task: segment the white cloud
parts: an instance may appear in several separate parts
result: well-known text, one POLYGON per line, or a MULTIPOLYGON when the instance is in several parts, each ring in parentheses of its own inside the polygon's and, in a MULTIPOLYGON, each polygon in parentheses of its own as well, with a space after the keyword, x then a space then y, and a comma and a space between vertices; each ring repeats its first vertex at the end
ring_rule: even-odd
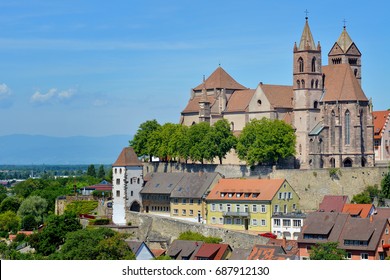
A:
POLYGON ((3 83, 1 84, 0 85, 0 100, 3 99, 5 99, 11 95, 11 91, 9 87, 4 83, 3 83))
POLYGON ((31 102, 37 104, 44 104, 58 102, 66 101, 71 99, 74 95, 76 91, 77 90, 71 89, 60 91, 59 91, 55 88, 51 88, 47 93, 41 93, 40 91, 36 91, 31 97, 31 102))

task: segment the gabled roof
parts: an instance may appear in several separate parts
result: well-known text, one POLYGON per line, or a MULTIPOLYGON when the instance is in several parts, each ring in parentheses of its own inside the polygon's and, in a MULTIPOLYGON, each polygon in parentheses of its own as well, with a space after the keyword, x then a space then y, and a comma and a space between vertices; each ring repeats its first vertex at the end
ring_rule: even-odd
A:
POLYGON ((309 26, 307 18, 306 19, 305 25, 304 27, 300 41, 300 43, 298 49, 299 51, 306 50, 316 50, 316 46, 309 26))
POLYGON ((234 92, 230 98, 226 108, 225 112, 246 112, 248 108, 250 102, 256 90, 252 89, 247 89, 245 90, 238 90, 234 92))
POLYGON ((348 201, 348 196, 344 195, 325 195, 322 201, 319 205, 319 211, 326 212, 342 212, 342 210, 344 206, 348 201))
POLYGON ((246 201, 268 201, 272 200, 275 195, 285 181, 284 179, 220 179, 218 183, 213 188, 210 192, 206 199, 207 200, 223 200, 246 201), (229 193, 233 195, 229 198, 229 193), (245 194, 250 194, 247 198, 245 194), (221 194, 226 194, 222 197, 221 194), (236 196, 240 193, 239 197, 236 196))
POLYGON ((153 173, 150 180, 147 182, 140 192, 142 194, 170 194, 174 189, 183 177, 183 173, 175 172, 173 173, 153 173))
POLYGON ((368 100, 364 93, 349 64, 335 64, 333 65, 323 66, 322 69, 325 76, 325 94, 322 100, 323 101, 368 101, 368 100))
POLYGON ((248 260, 285 260, 287 257, 286 253, 282 246, 278 245, 264 245, 256 244, 252 249, 252 250, 248 258, 248 260))
POLYGON ((343 213, 347 213, 351 215, 352 216, 360 216, 361 218, 365 218, 369 217, 371 210, 374 206, 371 204, 345 204, 342 211, 343 213))
POLYGON ((262 84, 260 83, 259 85, 263 91, 267 98, 273 108, 291 108, 293 107, 292 103, 293 95, 293 87, 291 86, 276 85, 262 84))
POLYGON ((383 132, 385 129, 386 123, 387 125, 390 121, 390 111, 373 111, 372 114, 373 114, 374 124, 374 139, 381 139, 382 137, 383 132))
POLYGON ((194 88, 194 90, 202 90, 204 87, 204 83, 207 90, 208 89, 215 89, 213 88, 222 89, 233 89, 237 90, 241 89, 245 89, 247 88, 237 82, 220 66, 205 80, 205 82, 201 84, 194 88))
POLYGON ((343 51, 345 54, 349 48, 352 44, 353 42, 348 33, 346 30, 346 28, 344 27, 342 32, 337 41, 337 43, 343 51))
POLYGON ((174 240, 167 250, 166 255, 176 259, 176 260, 180 260, 184 258, 187 259, 194 259, 195 254, 196 254, 201 247, 203 243, 202 241, 179 240, 178 240, 174 240))
MULTIPOLYGON (((183 113, 198 113, 200 109, 199 104, 203 97, 201 96, 195 96, 188 101, 187 105, 182 112, 183 113)), ((213 106, 216 100, 214 96, 207 96, 207 99, 210 104, 211 108, 213 106)))
POLYGON ((203 244, 199 250, 195 255, 195 258, 207 258, 211 260, 222 260, 222 259, 226 252, 228 250, 232 251, 231 247, 227 244, 217 244, 203 243, 203 244))
POLYGON ((138 158, 132 147, 127 147, 123 149, 115 162, 112 166, 118 166, 122 167, 129 166, 142 166, 143 164, 138 158))
POLYGON ((229 260, 247 260, 251 252, 251 249, 243 248, 234 248, 233 252, 232 253, 229 258, 229 260))

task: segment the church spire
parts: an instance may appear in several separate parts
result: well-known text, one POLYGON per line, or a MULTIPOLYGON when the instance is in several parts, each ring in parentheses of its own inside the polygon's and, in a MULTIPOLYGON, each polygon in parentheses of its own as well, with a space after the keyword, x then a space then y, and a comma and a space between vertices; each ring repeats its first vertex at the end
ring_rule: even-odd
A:
MULTIPOLYGON (((316 50, 316 46, 308 23, 308 18, 306 15, 306 20, 304 28, 302 34, 300 42, 298 49, 299 51, 306 50, 316 50)), ((306 12, 307 14, 307 11, 306 12)))
POLYGON ((351 38, 346 30, 346 27, 344 22, 343 30, 340 36, 337 41, 338 45, 340 46, 344 53, 347 51, 352 44, 353 42, 351 38))

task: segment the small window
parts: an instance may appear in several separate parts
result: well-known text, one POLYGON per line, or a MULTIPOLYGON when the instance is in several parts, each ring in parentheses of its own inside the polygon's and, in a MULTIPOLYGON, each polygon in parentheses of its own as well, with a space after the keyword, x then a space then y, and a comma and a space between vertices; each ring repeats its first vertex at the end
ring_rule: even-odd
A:
POLYGON ((364 260, 368 259, 368 253, 361 253, 361 259, 364 260))
POLYGON ((133 191, 131 191, 130 196, 133 196, 133 191))
POLYGON ((266 213, 266 205, 261 205, 261 213, 266 213))
POLYGON ((118 179, 120 178, 116 179, 116 185, 119 185, 120 183, 120 179, 118 179))
POLYGON ((120 197, 120 190, 117 190, 116 192, 116 196, 119 197, 120 197))
POLYGON ((274 226, 280 226, 281 225, 280 220, 281 219, 274 219, 274 226))
POLYGON ((258 223, 257 219, 252 219, 252 224, 253 226, 257 226, 258 224, 258 223))
POLYGON ((211 219, 211 223, 214 224, 216 224, 216 217, 212 217, 211 219))
POLYGON ((266 221, 267 220, 263 219, 261 221, 261 226, 266 226, 266 221))
POLYGON ((216 205, 215 204, 211 204, 211 211, 216 211, 216 205))
POLYGON ((262 104, 262 101, 259 99, 258 98, 257 103, 259 106, 262 104))
POLYGON ((193 216, 193 210, 191 208, 189 211, 189 215, 192 216, 193 216))
POLYGON ((223 211, 223 204, 219 204, 219 211, 223 211))
POLYGON ((182 211, 182 215, 185 216, 186 216, 186 209, 183 209, 182 211))
POLYGON ((252 212, 257 212, 257 205, 252 205, 252 212))
POLYGON ((237 225, 241 225, 241 218, 236 218, 235 221, 236 226, 237 225))

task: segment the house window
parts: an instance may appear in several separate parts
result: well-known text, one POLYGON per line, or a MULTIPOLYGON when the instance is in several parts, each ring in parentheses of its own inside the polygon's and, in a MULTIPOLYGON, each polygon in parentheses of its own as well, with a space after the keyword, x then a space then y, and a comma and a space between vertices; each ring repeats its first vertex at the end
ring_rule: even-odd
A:
POLYGON ((120 179, 118 179, 120 178, 116 179, 116 185, 119 185, 120 183, 120 179))
POLYGON ((133 196, 133 191, 131 191, 130 196, 133 196))
POLYGON ((201 200, 199 199, 197 203, 199 206, 201 204, 201 200))
POLYGON ((278 199, 281 200, 282 198, 282 192, 279 192, 278 195, 278 199))
POLYGON ((194 199, 190 199, 189 202, 191 204, 195 203, 194 202, 194 199))
POLYGON ((113 169, 115 170, 115 174, 117 174, 117 168, 113 169))
POLYGON ((223 204, 219 204, 219 211, 223 211, 223 204))
POLYGON ((280 226, 281 222, 280 224, 280 219, 274 219, 274 226, 280 226))
POLYGON ((189 215, 192 216, 194 215, 192 214, 194 214, 192 209, 189 210, 189 215))
POLYGON ((280 212, 279 211, 279 205, 274 205, 274 213, 280 212))
POLYGON ((174 215, 178 215, 178 209, 173 209, 173 213, 174 215))
POLYGON ((346 259, 352 259, 352 254, 349 252, 347 252, 346 255, 346 259))
POLYGON ((211 219, 211 223, 214 224, 216 224, 216 217, 212 217, 211 219))
POLYGON ((257 205, 252 205, 252 212, 257 212, 257 205))
POLYGON ((266 221, 267 220, 263 219, 261 221, 261 226, 266 226, 266 221))
POLYGON ((258 226, 258 222, 257 219, 252 219, 252 225, 254 226, 258 226))
POLYGON ((292 199, 292 193, 290 192, 288 192, 288 199, 292 199))
POLYGON ((227 212, 231 212, 231 205, 229 204, 227 204, 227 212))
POLYGON ((266 213, 266 205, 261 205, 261 213, 266 213))
POLYGON ((368 259, 368 253, 361 253, 361 259, 364 260, 368 259))
POLYGON ((230 218, 226 218, 226 224, 232 224, 232 219, 230 218))
POLYGON ((385 233, 387 236, 389 234, 389 230, 390 229, 386 228, 385 233))
POLYGON ((174 204, 178 204, 178 198, 174 198, 174 204))
POLYGON ((313 57, 312 62, 311 69, 312 67, 311 71, 312 69, 312 72, 316 72, 316 57, 313 57))
POLYGON ((299 72, 303 72, 304 70, 304 62, 301 56, 298 60, 299 72))
POLYGON ((284 205, 284 213, 287 213, 287 205, 284 205))
POLYGON ((253 193, 252 196, 253 198, 257 198, 258 197, 258 193, 253 193))
POLYGON ((236 212, 240 212, 240 205, 236 205, 236 212))
POLYGON ((186 209, 183 209, 182 211, 182 215, 185 216, 186 216, 186 209))
POLYGON ((120 197, 120 190, 117 190, 116 192, 116 196, 119 197, 120 197))
POLYGON ((249 213, 249 206, 248 205, 244 205, 244 212, 249 213))
POLYGON ((293 204, 292 207, 295 211, 296 209, 296 204, 293 204))
POLYGON ((301 227, 302 223, 301 225, 301 220, 293 220, 293 227, 301 227))
POLYGON ((233 193, 229 193, 228 196, 229 197, 233 197, 233 193))
POLYGON ((241 225, 241 218, 236 218, 235 220, 235 224, 240 225, 241 225))
POLYGON ((286 227, 290 227, 291 225, 291 220, 287 219, 283 219, 283 226, 286 227))
POLYGON ((223 224, 223 218, 219 218, 219 224, 223 224))
POLYGON ((211 211, 216 211, 216 205, 215 204, 211 204, 211 211))
POLYGON ((187 199, 185 198, 182 199, 182 204, 186 204, 187 203, 187 199))

